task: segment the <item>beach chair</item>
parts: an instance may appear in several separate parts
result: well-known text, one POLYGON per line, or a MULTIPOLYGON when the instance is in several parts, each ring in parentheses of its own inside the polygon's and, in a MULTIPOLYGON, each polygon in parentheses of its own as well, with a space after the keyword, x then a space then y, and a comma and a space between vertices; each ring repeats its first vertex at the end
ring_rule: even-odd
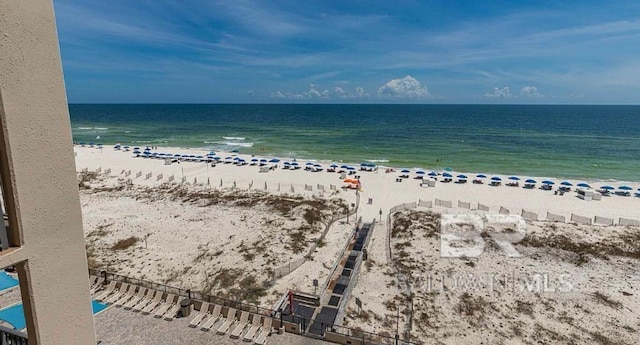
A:
POLYGON ((201 330, 205 331, 209 331, 217 321, 220 318, 221 314, 220 314, 222 307, 219 305, 215 305, 210 317, 202 324, 201 330))
POLYGON ((181 302, 186 298, 184 297, 178 297, 178 298, 175 304, 165 313, 164 318, 167 321, 172 321, 177 315, 181 307, 181 302))
POLYGON ((204 318, 210 315, 209 312, 209 303, 207 302, 202 302, 199 312, 194 317, 189 323, 189 327, 195 328, 204 318))
POLYGON ((96 283, 98 279, 98 277, 96 276, 90 276, 89 283, 90 288, 94 286, 96 283))
POLYGON ((120 288, 103 301, 107 304, 112 304, 118 300, 125 295, 125 294, 128 290, 130 286, 128 283, 121 283, 120 288))
POLYGON ((161 302, 163 294, 164 293, 160 291, 156 291, 156 293, 154 297, 141 311, 142 314, 146 315, 151 313, 161 302))
POLYGON ((127 302, 123 305, 121 306, 125 309, 130 309, 142 300, 145 296, 147 292, 147 288, 140 287, 138 290, 136 295, 134 296, 127 302))
POLYGON ((175 302, 176 296, 172 294, 167 294, 167 297, 166 297, 164 302, 155 310, 154 311, 154 317, 156 318, 160 318, 173 306, 175 302))
POLYGON ((230 335, 231 338, 235 339, 239 338, 242 332, 248 325, 248 321, 249 313, 245 311, 242 311, 240 317, 238 321, 238 323, 232 331, 230 335))
POLYGON ((97 295, 94 299, 101 301, 110 295, 115 289, 117 282, 115 281, 111 281, 108 286, 97 295))
POLYGON ((133 285, 129 285, 129 289, 125 292, 123 296, 115 302, 113 303, 117 306, 115 307, 120 307, 130 299, 134 296, 137 286, 133 285))
POLYGON ((264 317, 262 326, 260 330, 260 332, 254 341, 254 344, 264 345, 266 341, 267 335, 268 337, 271 333, 272 327, 272 318, 270 317, 264 317))
POLYGON ((251 342, 259 329, 261 324, 260 323, 261 319, 260 315, 256 314, 252 314, 252 321, 250 326, 247 332, 244 336, 244 341, 247 342, 251 342))
POLYGON ((156 295, 156 290, 148 289, 146 295, 141 299, 131 308, 134 312, 138 312, 142 309, 153 300, 155 293, 156 295))
POLYGON ((91 287, 90 292, 91 295, 93 295, 97 292, 102 288, 104 282, 104 278, 100 277, 95 284, 91 287))
POLYGON ((236 313, 236 309, 234 308, 229 307, 226 317, 222 325, 218 328, 217 333, 217 334, 221 335, 226 334, 233 323, 235 323, 236 319, 235 315, 236 313))

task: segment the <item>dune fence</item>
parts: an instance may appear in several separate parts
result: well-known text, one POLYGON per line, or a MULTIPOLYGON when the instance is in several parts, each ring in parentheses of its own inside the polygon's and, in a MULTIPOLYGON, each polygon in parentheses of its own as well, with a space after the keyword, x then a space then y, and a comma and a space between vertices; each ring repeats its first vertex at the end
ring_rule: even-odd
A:
POLYGON ((595 224, 611 226, 615 225, 614 224, 614 219, 610 218, 603 217, 599 216, 595 216, 593 222, 595 224))
POLYGON ((640 220, 630 219, 620 217, 619 220, 618 224, 621 226, 629 226, 640 227, 640 220))
POLYGON ((546 219, 547 221, 556 222, 560 222, 565 223, 566 219, 565 216, 555 214, 548 212, 547 213, 546 219))
POLYGON ((538 214, 534 212, 528 211, 527 211, 523 209, 521 212, 521 216, 526 219, 536 221, 538 220, 538 214))
POLYGON ((588 217, 577 215, 572 213, 571 216, 570 220, 573 222, 580 224, 587 225, 591 225, 592 223, 592 221, 590 217, 588 217))

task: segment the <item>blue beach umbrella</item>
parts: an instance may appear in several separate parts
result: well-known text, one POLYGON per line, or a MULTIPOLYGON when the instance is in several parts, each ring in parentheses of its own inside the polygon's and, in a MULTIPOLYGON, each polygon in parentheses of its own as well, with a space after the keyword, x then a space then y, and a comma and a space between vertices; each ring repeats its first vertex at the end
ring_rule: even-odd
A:
POLYGON ((286 166, 291 165, 291 163, 287 161, 286 161, 282 164, 284 165, 288 165, 286 166))
POLYGON ((421 170, 417 170, 416 173, 416 174, 423 175, 425 174, 425 172, 421 170))
POLYGON ((203 156, 199 155, 194 158, 196 158, 200 159, 205 158, 203 156))
POLYGON ((628 186, 624 185, 617 188, 620 190, 629 191, 634 189, 628 186))
POLYGON ((267 161, 267 159, 260 159, 260 162, 266 163, 267 161))
POLYGON ((230 152, 234 153, 238 153, 240 151, 236 149, 235 149, 230 152))
POLYGON ((433 176, 431 177, 436 176, 439 175, 434 171, 430 171, 428 174, 428 176, 433 176))
POLYGON ((271 163, 276 163, 280 162, 280 160, 276 158, 272 158, 272 159, 268 161, 271 163))
POLYGON ((479 174, 475 176, 478 178, 487 178, 487 176, 483 174, 479 174))
POLYGON ((331 164, 330 167, 332 168, 336 168, 339 166, 336 164, 331 164))
POLYGON ((510 180, 517 181, 521 180, 520 179, 520 178, 516 176, 511 176, 507 178, 510 180))
POLYGON ((315 164, 312 166, 317 167, 322 167, 322 165, 320 164, 315 164))
POLYGON ((350 166, 346 168, 348 169, 346 170, 352 170, 350 171, 355 170, 355 167, 350 166))
POLYGON ((405 169, 401 170, 401 173, 410 173, 410 170, 408 169, 405 169))
POLYGON ((614 190, 615 188, 611 186, 605 185, 606 186, 602 186, 601 189, 606 190, 614 190))
POLYGON ((140 150, 140 147, 135 147, 132 149, 136 150, 140 150))
POLYGON ((584 188, 590 188, 592 187, 588 184, 583 182, 581 183, 579 183, 575 186, 579 187, 584 188))
POLYGON ((490 179, 493 181, 502 181, 502 180, 501 178, 497 176, 494 176, 490 179))
MULTIPOLYGON (((126 149, 130 148, 130 146, 126 145, 122 147, 126 149)), ((81 142, 81 144, 82 144, 82 143, 81 142)))
POLYGON ((251 160, 252 162, 256 162, 259 160, 256 158, 252 158, 251 160))
POLYGON ((554 185, 555 183, 555 182, 547 180, 542 181, 543 184, 550 185, 554 185))
POLYGON ((568 181, 564 181, 560 183, 561 185, 566 186, 573 186, 573 184, 568 181))
POLYGON ((216 154, 214 151, 210 151, 208 154, 208 155, 213 156, 217 155, 216 154))
POLYGON ((532 179, 528 179, 524 182, 526 183, 533 184, 537 183, 537 181, 532 179))
POLYGON ((441 176, 448 178, 452 177, 453 176, 449 173, 443 173, 443 175, 441 176))
POLYGON ((315 164, 312 162, 308 162, 304 165, 308 166, 312 166, 315 164))
POLYGON ((462 174, 458 175, 457 174, 457 178, 462 179, 467 179, 467 176, 462 174))
POLYGON ((211 158, 217 161, 221 160, 221 157, 217 156, 214 156, 211 158))
POLYGON ((293 162, 289 165, 296 166, 300 165, 299 164, 298 162, 293 162))

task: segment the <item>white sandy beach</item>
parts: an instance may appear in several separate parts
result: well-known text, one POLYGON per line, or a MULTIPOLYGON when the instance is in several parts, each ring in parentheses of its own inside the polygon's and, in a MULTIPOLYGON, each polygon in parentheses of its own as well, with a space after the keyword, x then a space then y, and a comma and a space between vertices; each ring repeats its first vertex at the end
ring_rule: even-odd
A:
MULTIPOLYGON (((101 171, 100 178, 90 182, 92 188, 80 190, 86 238, 96 264, 121 274, 196 290, 204 290, 234 298, 242 295, 242 288, 266 281, 274 269, 301 259, 325 229, 320 223, 309 229, 300 248, 293 250, 292 232, 304 225, 304 206, 289 213, 278 214, 267 206, 271 201, 249 207, 207 203, 206 197, 189 196, 190 191, 204 194, 212 192, 227 193, 234 186, 241 193, 257 193, 278 196, 302 195, 308 200, 342 199, 348 203, 356 203, 355 190, 341 190, 343 183, 338 173, 277 169, 262 173, 257 166, 239 166, 221 163, 214 167, 204 163, 186 162, 165 165, 164 160, 136 158, 129 152, 75 146, 77 170, 101 171), (131 237, 139 239, 131 248, 116 251, 111 248, 116 242, 131 237), (212 279, 230 281, 226 284, 207 284, 212 279), (175 177, 171 188, 166 185, 170 176, 175 177), (188 184, 178 187, 183 177, 188 184), (331 185, 337 186, 337 191, 330 190, 331 185)), ((395 322, 388 304, 402 298, 396 285, 397 273, 387 258, 386 219, 390 209, 399 204, 439 199, 452 202, 455 208, 433 208, 440 213, 466 213, 475 211, 456 208, 457 201, 470 202, 472 210, 480 203, 489 207, 492 214, 502 207, 517 215, 523 210, 536 213, 541 221, 550 212, 570 218, 571 214, 592 217, 640 219, 640 197, 605 196, 599 201, 583 201, 573 192, 555 196, 552 191, 472 184, 436 183, 436 187, 419 187, 419 180, 411 178, 396 183, 399 171, 387 173, 382 168, 375 172, 357 171, 363 186, 357 215, 366 220, 383 220, 375 229, 369 248, 371 260, 362 272, 353 294, 367 301, 364 308, 371 320, 358 320, 352 298, 346 324, 370 331, 395 333, 395 322)), ((588 296, 600 291, 618 302, 620 291, 633 294, 624 303, 624 312, 617 322, 640 332, 640 322, 634 314, 640 306, 637 289, 626 282, 638 276, 637 259, 592 259, 584 266, 574 264, 563 254, 527 245, 524 250, 530 257, 515 264, 494 253, 473 263, 473 272, 495 272, 497 268, 518 272, 543 271, 553 274, 570 273, 581 288, 569 301, 558 297, 551 302, 543 297, 504 293, 499 296, 484 296, 482 301, 470 297, 469 303, 479 303, 492 310, 501 310, 496 298, 507 308, 502 313, 486 313, 487 322, 479 322, 479 313, 461 324, 453 311, 443 311, 439 320, 425 318, 410 331, 413 337, 435 337, 449 344, 505 341, 518 332, 537 331, 551 340, 554 332, 568 336, 571 332, 556 326, 559 313, 576 313, 576 309, 567 303, 586 305, 588 320, 619 311, 588 296), (515 319, 518 327, 503 331, 507 310, 518 302, 534 303, 531 311, 528 303, 515 319), (543 310, 549 302, 558 308, 558 315, 551 317, 543 310), (521 315, 534 315, 534 321, 525 321, 521 315), (601 272, 611 273, 608 282, 601 272), (606 288, 598 285, 606 280, 606 288)), ((353 216, 349 224, 338 220, 328 230, 322 242, 305 263, 292 273, 272 281, 263 294, 247 299, 269 308, 289 288, 313 293, 312 280, 317 278, 322 285, 342 248, 353 224, 353 216)), ((392 247, 407 239, 415 244, 406 250, 409 261, 417 265, 410 274, 420 274, 420 270, 453 271, 472 267, 463 260, 453 263, 434 255, 438 244, 428 238, 391 239, 392 247)), ((605 243, 610 229, 604 226, 578 227, 559 225, 562 234, 572 237, 583 236, 593 243, 605 243)), ((425 295, 415 298, 415 306, 430 310, 459 304, 460 293, 425 295)), ((207 155, 204 151, 159 147, 159 152, 207 155)), ((545 222, 529 222, 533 234, 545 233, 545 222)), ((633 332, 627 329, 618 337, 626 342, 633 332)), ((328 209, 324 221, 340 210, 328 209)), ((638 232, 639 228, 623 228, 615 231, 638 232)), ((638 188, 637 183, 616 183, 638 188)), ((585 181, 597 186, 605 184, 598 181, 585 181)), ((532 339, 522 338, 518 343, 528 343, 532 339)), ((239 155, 249 162, 252 157, 239 155)), ((577 340, 592 339, 587 335, 577 340)), ((323 163, 325 170, 331 163, 323 163)))

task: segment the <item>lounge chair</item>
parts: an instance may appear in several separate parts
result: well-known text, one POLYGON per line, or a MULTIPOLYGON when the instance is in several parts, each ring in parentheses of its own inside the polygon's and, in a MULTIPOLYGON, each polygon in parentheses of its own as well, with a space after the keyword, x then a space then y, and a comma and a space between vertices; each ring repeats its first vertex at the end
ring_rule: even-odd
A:
POLYGON ((156 293, 154 297, 141 311, 141 313, 145 315, 149 314, 161 303, 162 299, 163 292, 159 291, 156 291, 156 293))
POLYGON ((108 296, 113 292, 116 286, 117 282, 115 281, 111 281, 107 287, 103 290, 96 296, 93 298, 99 301, 101 301, 108 296))
POLYGON ((141 299, 131 308, 134 312, 138 312, 142 309, 153 300, 155 293, 156 295, 156 290, 148 289, 146 295, 141 299))
POLYGON ((231 338, 235 339, 239 338, 242 332, 248 325, 248 321, 249 313, 245 311, 242 311, 238 323, 234 328, 230 334, 231 338))
POLYGON ((252 321, 250 326, 247 332, 244 336, 244 341, 248 342, 252 341, 255 335, 260 328, 261 317, 257 314, 253 314, 252 317, 252 321))
POLYGON ((217 334, 221 335, 227 333, 229 329, 235 322, 237 320, 235 315, 236 313, 236 309, 234 308, 229 307, 226 317, 222 325, 218 328, 217 333, 217 334))
POLYGON ((130 309, 142 300, 147 292, 147 288, 140 287, 138 290, 137 294, 131 298, 128 302, 126 302, 123 306, 124 309, 130 309))
POLYGON ((113 303, 118 307, 120 307, 130 299, 134 296, 137 286, 133 285, 129 285, 129 289, 122 295, 122 297, 115 302, 113 303))
POLYGON ((220 314, 222 307, 219 305, 215 305, 210 317, 202 324, 201 330, 205 331, 209 331, 217 321, 220 318, 221 314, 220 314))
POLYGON ((159 318, 161 318, 174 304, 177 296, 176 296, 172 294, 167 294, 167 297, 166 297, 164 302, 155 310, 154 311, 154 317, 159 318))
POLYGON ((130 286, 128 283, 121 283, 120 288, 103 301, 105 302, 103 303, 111 304, 115 303, 117 301, 126 294, 130 286))
POLYGON ((92 285, 90 290, 90 294, 93 295, 103 286, 104 278, 100 277, 95 284, 92 285))
POLYGON ((264 317, 262 326, 260 330, 260 332, 254 341, 255 344, 264 345, 266 341, 267 335, 268 337, 271 333, 272 327, 272 318, 270 317, 264 317))
POLYGON ((89 286, 92 287, 95 285, 98 279, 98 277, 96 276, 90 276, 89 282, 89 286))
POLYGON ((189 323, 189 327, 195 328, 205 317, 210 315, 209 312, 209 303, 207 302, 202 302, 199 312, 195 316, 189 323))
POLYGON ((181 307, 181 302, 186 298, 184 297, 178 297, 178 298, 175 304, 165 313, 164 318, 167 321, 172 321, 177 315, 181 307))

